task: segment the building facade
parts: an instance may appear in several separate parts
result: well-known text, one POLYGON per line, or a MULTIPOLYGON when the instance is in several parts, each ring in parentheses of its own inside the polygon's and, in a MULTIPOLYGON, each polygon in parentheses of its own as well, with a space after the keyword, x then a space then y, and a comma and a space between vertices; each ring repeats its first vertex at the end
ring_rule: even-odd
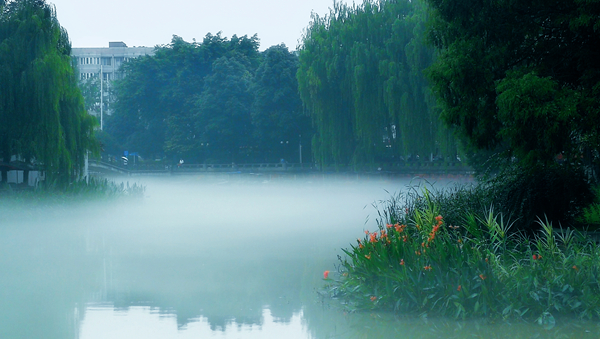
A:
POLYGON ((111 115, 111 99, 110 94, 111 82, 123 78, 123 73, 121 70, 121 65, 131 59, 146 55, 154 55, 154 47, 129 47, 123 42, 109 42, 109 47, 99 48, 72 48, 71 55, 76 66, 86 106, 88 113, 99 118, 100 122, 100 129, 103 129, 103 116, 106 114, 111 115))
POLYGON ((120 66, 130 59, 145 55, 151 55, 155 52, 153 47, 129 47, 123 42, 109 42, 109 48, 72 48, 71 54, 75 61, 79 72, 79 79, 84 80, 99 75, 102 71, 103 80, 108 81, 122 78, 122 74, 120 71, 120 66))

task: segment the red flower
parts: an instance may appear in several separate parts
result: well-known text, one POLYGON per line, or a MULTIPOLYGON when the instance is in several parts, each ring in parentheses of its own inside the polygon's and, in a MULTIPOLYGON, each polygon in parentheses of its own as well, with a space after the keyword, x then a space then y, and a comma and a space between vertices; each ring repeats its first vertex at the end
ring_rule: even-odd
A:
POLYGON ((428 265, 424 267, 424 271, 425 270, 429 271, 432 270, 432 267, 429 265, 428 265))
POLYGON ((324 279, 328 279, 328 277, 330 272, 331 271, 328 270, 324 271, 323 275, 324 279))
POLYGON ((483 280, 485 280, 487 277, 485 275, 481 274, 478 276, 483 280))
POLYGON ((537 260, 538 259, 536 254, 533 254, 532 258, 533 260, 537 260))
POLYGON ((462 288, 461 284, 460 286, 459 284, 457 290, 458 291, 460 292, 462 288))
POLYGON ((404 266, 402 265, 405 265, 404 259, 401 259, 400 264, 400 265, 404 266))
POLYGON ((371 296, 370 299, 372 302, 373 302, 377 300, 377 297, 375 296, 371 296))

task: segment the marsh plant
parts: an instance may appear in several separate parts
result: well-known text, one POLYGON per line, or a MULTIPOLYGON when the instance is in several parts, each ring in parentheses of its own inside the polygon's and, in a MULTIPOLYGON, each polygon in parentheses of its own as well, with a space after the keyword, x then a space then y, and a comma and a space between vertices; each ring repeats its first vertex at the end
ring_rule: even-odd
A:
POLYGON ((451 316, 462 319, 471 317, 520 318, 537 321, 551 327, 558 315, 576 315, 583 318, 597 318, 600 314, 600 287, 598 280, 600 273, 600 246, 576 230, 556 228, 547 220, 537 219, 541 231, 532 237, 511 231, 512 223, 491 207, 478 211, 477 204, 462 210, 460 219, 454 212, 452 223, 445 217, 440 199, 424 188, 421 194, 401 201, 401 196, 390 200, 381 210, 377 230, 368 231, 355 244, 344 250, 345 256, 340 258, 338 272, 329 273, 324 277, 327 282, 326 294, 342 301, 343 307, 350 311, 370 309, 392 310, 404 314, 451 316))

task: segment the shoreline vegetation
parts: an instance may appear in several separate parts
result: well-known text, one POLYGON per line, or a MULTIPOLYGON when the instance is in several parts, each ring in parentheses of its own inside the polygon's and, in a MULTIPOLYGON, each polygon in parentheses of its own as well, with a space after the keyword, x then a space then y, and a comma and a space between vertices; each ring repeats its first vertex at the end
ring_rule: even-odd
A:
POLYGON ((118 183, 107 178, 99 178, 91 177, 88 179, 83 179, 75 181, 65 187, 55 183, 49 183, 42 182, 36 187, 26 186, 22 185, 0 184, 0 202, 4 203, 9 202, 23 202, 40 204, 51 203, 58 203, 107 199, 130 198, 138 199, 144 197, 146 187, 137 183, 122 182, 118 183))
POLYGON ((415 186, 375 206, 378 210, 378 230, 369 230, 353 244, 343 250, 345 256, 338 256, 339 262, 336 272, 326 271, 323 276, 326 283, 321 296, 338 300, 346 313, 371 310, 390 311, 400 315, 439 316, 460 319, 478 318, 532 321, 551 329, 562 316, 596 319, 600 318, 600 244, 587 232, 588 228, 575 229, 554 224, 546 218, 535 220, 536 229, 523 230, 518 219, 512 221, 501 212, 494 209, 489 188, 481 184, 436 191, 425 186, 415 186))

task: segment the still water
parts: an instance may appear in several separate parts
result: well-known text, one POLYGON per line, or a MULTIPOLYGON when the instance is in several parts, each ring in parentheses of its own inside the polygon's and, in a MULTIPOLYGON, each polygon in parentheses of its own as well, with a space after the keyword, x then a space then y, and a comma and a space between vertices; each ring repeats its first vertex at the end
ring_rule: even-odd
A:
POLYGON ((329 301, 320 299, 315 291, 323 286, 322 271, 334 269, 340 249, 355 241, 365 229, 374 230, 376 212, 371 203, 390 197, 388 193, 403 190, 410 180, 338 178, 328 179, 310 177, 187 176, 181 177, 134 179, 146 186, 146 197, 140 201, 97 202, 93 204, 79 203, 67 206, 35 207, 1 206, 0 213, 0 338, 281 338, 572 338, 600 338, 600 328, 597 323, 563 320, 549 331, 536 325, 517 323, 456 322, 441 319, 403 318, 381 313, 344 314, 329 301))

